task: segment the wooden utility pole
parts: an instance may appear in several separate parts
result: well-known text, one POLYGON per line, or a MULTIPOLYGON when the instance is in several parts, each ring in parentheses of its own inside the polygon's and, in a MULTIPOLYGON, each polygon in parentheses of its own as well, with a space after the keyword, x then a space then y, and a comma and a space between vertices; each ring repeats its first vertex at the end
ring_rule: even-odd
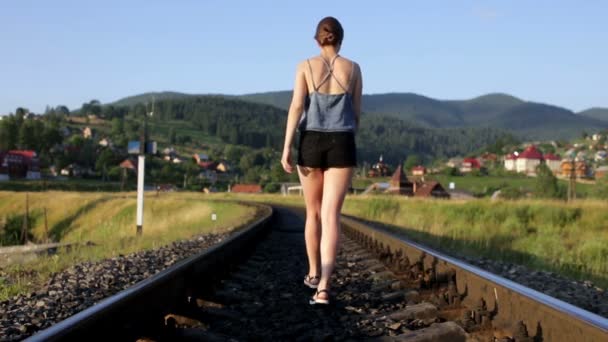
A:
POLYGON ((29 195, 27 192, 26 194, 25 209, 25 213, 23 221, 22 231, 21 238, 21 242, 24 246, 27 242, 27 233, 29 229, 29 195))
POLYGON ((576 163, 574 158, 570 160, 571 164, 571 167, 569 171, 569 180, 568 185, 567 200, 568 202, 572 202, 576 197, 576 163))
POLYGON ((45 232, 45 238, 44 242, 47 243, 49 242, 48 229, 48 222, 47 213, 47 209, 48 208, 44 207, 44 214, 45 232))

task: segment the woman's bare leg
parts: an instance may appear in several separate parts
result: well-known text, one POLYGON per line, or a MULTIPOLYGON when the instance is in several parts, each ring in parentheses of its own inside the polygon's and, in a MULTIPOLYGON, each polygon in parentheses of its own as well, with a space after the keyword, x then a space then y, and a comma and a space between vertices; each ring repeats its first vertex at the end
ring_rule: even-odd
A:
MULTIPOLYGON (((339 247, 340 225, 340 214, 346 193, 350 185, 353 172, 353 168, 330 168, 324 172, 323 193, 321 208, 321 221, 322 231, 320 256, 321 254, 321 265, 322 269, 321 276, 318 289, 330 289, 330 279, 334 269, 337 252, 339 247)), ((327 298, 327 293, 320 293, 319 298, 327 298)))
POLYGON ((322 170, 298 166, 298 172, 304 195, 306 208, 305 239, 309 265, 309 276, 321 276, 320 260, 321 220, 321 206, 323 194, 323 188, 324 176, 322 170))

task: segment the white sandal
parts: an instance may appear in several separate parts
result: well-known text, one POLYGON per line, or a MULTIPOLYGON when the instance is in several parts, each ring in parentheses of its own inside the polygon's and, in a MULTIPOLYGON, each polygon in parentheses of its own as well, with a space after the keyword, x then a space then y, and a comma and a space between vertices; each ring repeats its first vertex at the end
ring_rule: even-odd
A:
POLYGON ((309 304, 312 305, 318 304, 327 305, 329 304, 329 295, 330 295, 328 290, 324 289, 323 290, 317 291, 316 292, 314 296, 309 300, 309 304), (327 294, 328 298, 328 299, 324 299, 318 298, 318 294, 325 292, 327 294))
POLYGON ((320 276, 312 276, 306 275, 304 278, 304 284, 310 288, 315 289, 318 287, 318 282, 320 280, 320 276), (313 283, 313 282, 316 278, 317 282, 317 283, 313 283))

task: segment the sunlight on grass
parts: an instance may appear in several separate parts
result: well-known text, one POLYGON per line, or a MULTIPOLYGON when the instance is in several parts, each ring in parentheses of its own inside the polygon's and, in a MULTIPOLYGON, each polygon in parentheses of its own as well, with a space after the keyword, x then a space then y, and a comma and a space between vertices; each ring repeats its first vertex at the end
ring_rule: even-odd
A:
MULTIPOLYGON (((181 193, 154 195, 147 195, 144 208, 143 236, 135 238, 135 194, 114 194, 49 192, 30 194, 30 212, 38 213, 43 207, 47 207, 49 230, 55 232, 54 236, 60 237, 59 241, 73 244, 70 250, 61 251, 56 255, 23 264, 9 265, 0 271, 0 301, 16 294, 30 291, 43 282, 52 274, 82 261, 93 261, 166 245, 174 241, 186 239, 201 234, 222 232, 237 228, 261 215, 260 208, 226 201, 217 201, 205 195, 193 193, 181 193), (211 213, 217 214, 217 221, 211 221, 211 213), (86 246, 90 241, 94 246, 86 246)), ((25 193, 0 192, 0 216, 23 212, 25 207, 25 193)), ((36 219, 33 230, 39 239, 44 235, 44 220, 36 219)))

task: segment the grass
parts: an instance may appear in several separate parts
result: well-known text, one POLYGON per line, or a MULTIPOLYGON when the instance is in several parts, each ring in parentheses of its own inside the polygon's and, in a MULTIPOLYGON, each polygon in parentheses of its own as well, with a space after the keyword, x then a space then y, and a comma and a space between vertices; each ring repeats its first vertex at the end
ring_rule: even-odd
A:
POLYGON ((345 203, 344 212, 356 216, 389 224, 404 232, 413 239, 440 250, 455 252, 461 255, 483 257, 526 265, 536 269, 552 271, 577 279, 590 279, 604 287, 608 286, 608 204, 600 201, 579 201, 572 204, 548 200, 490 201, 482 199, 470 201, 423 200, 384 196, 372 198, 351 198, 345 203))
MULTIPOLYGON (((449 200, 418 199, 393 196, 375 195, 371 196, 348 196, 344 204, 343 213, 370 220, 385 223, 416 241, 445 252, 472 257, 482 257, 525 265, 534 269, 550 271, 575 279, 590 280, 602 287, 608 287, 608 202, 596 200, 579 200, 571 204, 560 201, 545 200, 491 201, 485 198, 465 201, 449 200)), ((298 196, 260 195, 238 196, 243 199, 279 204, 303 206, 303 198, 298 196)), ((238 198, 233 194, 229 198, 238 198)))
MULTIPOLYGON (((197 235, 232 230, 260 215, 257 208, 224 201, 213 201, 201 194, 189 193, 162 194, 158 197, 147 194, 144 209, 144 222, 143 235, 139 238, 135 238, 135 193, 116 194, 108 193, 43 192, 30 194, 30 211, 39 216, 45 206, 47 210, 49 234, 62 242, 75 243, 77 246, 68 251, 60 251, 57 255, 46 258, 40 258, 32 262, 10 265, 0 271, 0 301, 17 294, 30 292, 48 279, 50 275, 82 261, 94 261, 147 249, 152 249, 197 235), (217 214, 217 221, 211 221, 211 213, 217 214), (87 241, 93 242, 94 246, 84 246, 87 241)), ((0 192, 0 217, 13 213, 23 213, 25 202, 25 193, 0 192)), ((45 237, 44 219, 36 219, 32 231, 35 239, 42 241, 45 237)))

